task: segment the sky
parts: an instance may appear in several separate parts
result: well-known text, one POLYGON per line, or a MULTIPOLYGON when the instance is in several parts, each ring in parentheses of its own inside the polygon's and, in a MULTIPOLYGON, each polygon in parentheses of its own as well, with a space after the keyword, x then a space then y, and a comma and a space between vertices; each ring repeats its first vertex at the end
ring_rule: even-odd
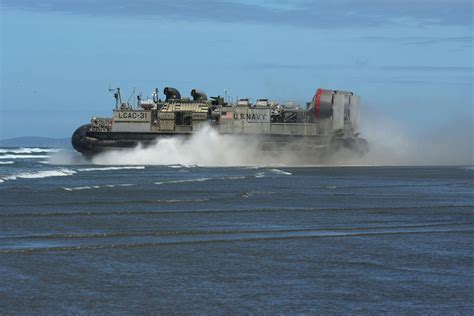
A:
POLYGON ((474 10, 472 0, 342 0, 322 1, 300 0, 205 0, 201 1, 155 0, 1 0, 0 81, 0 139, 25 136, 69 137, 78 126, 89 122, 91 116, 110 117, 115 102, 108 88, 121 86, 124 99, 128 99, 134 89, 149 97, 154 88, 175 87, 186 97, 193 88, 204 90, 209 95, 224 95, 226 90, 231 97, 268 98, 281 101, 292 100, 302 103, 311 100, 317 87, 353 91, 361 96, 363 109, 362 124, 367 124, 379 117, 395 120, 408 130, 438 129, 459 125, 468 126, 464 133, 474 133, 474 84, 473 30, 474 10))

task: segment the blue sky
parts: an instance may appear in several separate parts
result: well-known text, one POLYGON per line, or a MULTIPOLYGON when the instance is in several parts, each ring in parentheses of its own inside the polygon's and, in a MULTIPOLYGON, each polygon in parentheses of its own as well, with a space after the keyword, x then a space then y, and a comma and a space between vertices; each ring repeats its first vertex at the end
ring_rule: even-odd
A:
POLYGON ((233 96, 283 100, 310 101, 317 87, 355 91, 361 95, 366 114, 369 110, 399 121, 409 129, 417 130, 461 122, 473 125, 473 62, 473 5, 471 0, 366 0, 305 1, 261 0, 196 1, 108 0, 104 1, 80 0, 1 0, 1 45, 0 138, 27 136, 68 137, 77 126, 88 122, 91 116, 110 116, 114 103, 108 86, 121 86, 126 99, 135 87, 147 96, 156 86, 161 90, 168 85, 178 88, 184 96, 193 88, 202 89, 210 95, 223 95, 225 89, 233 96))

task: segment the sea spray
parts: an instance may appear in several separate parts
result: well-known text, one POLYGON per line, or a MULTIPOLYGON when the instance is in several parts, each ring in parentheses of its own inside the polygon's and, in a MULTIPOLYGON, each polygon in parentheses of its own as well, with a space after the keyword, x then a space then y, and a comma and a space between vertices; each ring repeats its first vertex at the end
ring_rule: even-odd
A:
MULTIPOLYGON (((362 157, 355 156, 350 153, 338 153, 337 158, 344 158, 348 164, 382 165, 470 165, 474 164, 474 148, 472 128, 472 122, 465 118, 447 119, 445 123, 426 127, 408 128, 401 120, 390 118, 380 115, 368 114, 364 123, 362 133, 369 143, 370 149, 369 153, 362 157)), ((420 125, 424 124, 420 119, 420 125)))
MULTIPOLYGON (((311 152, 298 152, 286 146, 279 147, 277 151, 265 151, 256 137, 249 136, 243 137, 236 135, 223 135, 208 126, 188 138, 178 136, 158 139, 149 146, 138 145, 134 148, 113 150, 99 154, 88 160, 77 153, 69 151, 50 152, 48 162, 53 165, 77 165, 86 164, 109 165, 167 165, 177 168, 181 166, 323 166, 369 166, 404 165, 473 165, 474 148, 472 131, 472 123, 461 120, 430 128, 421 128, 417 131, 406 127, 401 121, 372 114, 368 114, 364 122, 361 137, 367 139, 369 144, 369 152, 362 156, 350 150, 340 150, 323 158, 311 152)), ((0 155, 0 159, 5 159, 10 156, 0 155)))
POLYGON ((248 137, 244 139, 237 136, 226 135, 222 135, 207 125, 188 139, 182 137, 164 138, 156 140, 152 145, 145 147, 140 145, 132 149, 115 150, 102 153, 92 158, 92 163, 100 165, 114 165, 118 164, 131 165, 175 165, 226 166, 234 166, 277 163, 279 159, 259 149, 259 142, 254 138, 248 137))
POLYGON ((47 158, 48 158, 47 163, 53 165, 87 165, 91 163, 91 162, 79 153, 74 151, 68 150, 60 150, 62 151, 55 152, 50 154, 47 158))

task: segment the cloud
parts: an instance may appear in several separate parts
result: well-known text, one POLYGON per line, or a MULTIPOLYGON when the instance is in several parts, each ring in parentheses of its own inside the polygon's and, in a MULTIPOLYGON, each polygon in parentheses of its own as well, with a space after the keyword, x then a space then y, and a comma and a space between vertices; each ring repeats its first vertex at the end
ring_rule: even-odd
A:
POLYGON ((437 79, 439 78, 425 79, 413 79, 404 77, 384 78, 379 77, 373 78, 365 79, 367 83, 378 85, 402 85, 411 86, 418 85, 416 86, 425 85, 439 85, 448 86, 461 87, 468 88, 473 86, 473 81, 468 78, 462 78, 455 80, 450 81, 445 78, 437 79))
POLYGON ((470 46, 474 46, 474 36, 455 36, 447 37, 413 36, 406 36, 402 37, 390 36, 365 36, 360 38, 363 40, 383 42, 393 42, 400 43, 406 45, 417 45, 424 46, 428 45, 445 44, 458 44, 470 46))
POLYGON ((336 28, 366 26, 376 26, 392 23, 403 23, 407 20, 421 24, 460 25, 472 27, 473 20, 472 13, 473 5, 471 0, 338 0, 330 1, 302 0, 293 2, 278 0, 226 0, 203 0, 199 1, 189 0, 165 0, 161 1, 147 0, 105 0, 101 1, 89 0, 2 0, 2 6, 9 8, 45 12, 61 12, 94 16, 131 16, 154 17, 194 21, 206 21, 284 25, 314 28, 336 28))
POLYGON ((372 66, 367 63, 361 64, 357 61, 353 64, 321 64, 317 65, 313 64, 291 64, 269 63, 268 62, 262 63, 254 63, 246 65, 248 69, 265 70, 273 70, 286 69, 290 70, 311 69, 358 69, 361 67, 372 70, 396 71, 399 72, 409 72, 413 71, 418 72, 461 72, 474 73, 474 67, 470 66, 443 66, 435 65, 437 66, 425 65, 386 65, 372 66))
POLYGON ((423 66, 411 65, 409 66, 403 65, 399 66, 380 66, 379 69, 393 71, 405 71, 428 72, 467 72, 471 73, 474 71, 474 67, 470 66, 423 66))
POLYGON ((314 66, 305 65, 293 64, 287 64, 273 63, 269 63, 265 62, 267 63, 254 63, 246 65, 247 70, 248 69, 255 70, 298 70, 310 68, 316 67, 314 66))
POLYGON ((361 69, 368 71, 364 80, 372 84, 399 84, 403 85, 430 84, 440 84, 452 86, 465 86, 470 87, 474 84, 472 74, 474 71, 474 67, 470 66, 411 65, 371 65, 368 63, 360 63, 357 59, 354 64, 293 64, 273 62, 253 63, 245 65, 245 70, 262 72, 269 71, 292 71, 309 70, 314 71, 318 70, 346 72, 346 74, 353 73, 359 73, 361 69), (380 73, 386 74, 386 77, 380 77, 380 73), (373 78, 374 74, 378 77, 373 78), (416 74, 416 78, 412 77, 416 74))

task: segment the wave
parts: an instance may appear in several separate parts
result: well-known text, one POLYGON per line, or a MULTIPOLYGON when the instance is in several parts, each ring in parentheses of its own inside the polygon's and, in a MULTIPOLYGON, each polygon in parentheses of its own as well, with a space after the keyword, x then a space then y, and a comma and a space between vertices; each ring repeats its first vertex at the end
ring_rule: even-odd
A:
MULTIPOLYGON (((428 212, 442 210, 451 210, 451 209, 472 211, 474 205, 453 205, 447 205, 439 206, 435 205, 411 207, 371 207, 373 208, 363 207, 359 208, 355 207, 337 207, 333 208, 315 207, 283 207, 275 208, 269 207, 247 208, 217 209, 210 208, 204 209, 183 209, 161 210, 157 211, 153 210, 125 210, 103 211, 94 212, 88 211, 71 211, 61 212, 57 211, 51 212, 47 211, 23 213, 10 213, 0 212, 0 218, 25 217, 25 218, 38 217, 58 217, 71 216, 90 217, 142 215, 151 216, 161 216, 164 214, 208 214, 257 213, 264 213, 275 212, 273 213, 288 212, 294 213, 299 212, 329 212, 333 213, 338 212, 376 212, 381 213, 386 212, 390 213, 397 212, 428 212)), ((109 200, 102 203, 111 203, 109 200)), ((118 203, 123 203, 123 200, 118 203)))
POLYGON ((248 198, 253 196, 255 194, 252 192, 246 192, 240 195, 242 196, 240 197, 244 198, 248 198))
MULTIPOLYGON (((90 168, 68 169, 64 168, 52 170, 48 170, 32 172, 24 172, 7 176, 0 178, 0 183, 4 182, 8 180, 27 179, 38 179, 51 177, 68 176, 74 175, 78 172, 108 171, 115 170, 129 170, 127 169, 140 170, 145 169, 145 166, 123 166, 121 167, 102 167, 90 168)), ((119 184, 117 185, 107 185, 108 187, 119 186, 130 186, 134 184, 119 184)), ((99 186, 94 186, 90 187, 88 186, 86 187, 79 187, 79 189, 100 188, 99 186)), ((1 164, 10 164, 15 162, 13 161, 8 161, 2 162, 0 161, 1 164)), ((72 188, 63 188, 67 190, 72 188)))
POLYGON ((238 231, 220 232, 215 233, 207 231, 179 234, 182 232, 170 232, 163 234, 159 232, 145 232, 145 234, 135 233, 134 239, 129 242, 118 243, 112 242, 97 242, 98 239, 109 240, 119 237, 129 237, 120 234, 108 233, 101 234, 55 235, 45 235, 32 238, 28 236, 20 237, 28 242, 12 247, 0 247, 0 253, 25 253, 38 252, 87 250, 100 249, 129 248, 158 247, 162 246, 199 244, 206 243, 217 243, 250 242, 266 240, 287 240, 305 238, 345 238, 396 235, 430 234, 469 233, 473 232, 472 227, 437 227, 433 226, 419 227, 377 228, 350 229, 331 229, 285 230, 238 231), (34 239, 44 239, 35 243, 34 239), (83 240, 77 245, 77 239, 83 240))
POLYGON ((76 171, 68 169, 62 168, 61 169, 40 171, 28 173, 20 173, 1 178, 2 181, 22 179, 36 179, 52 177, 66 176, 70 176, 76 173, 76 171))
POLYGON ((186 168, 195 168, 200 166, 196 164, 174 164, 172 165, 167 165, 167 167, 175 169, 186 168))
POLYGON ((163 181, 159 182, 155 182, 155 184, 159 185, 164 184, 173 184, 180 183, 197 182, 202 182, 212 180, 215 178, 194 178, 196 179, 191 179, 175 180, 163 181))
MULTIPOLYGON (((169 236, 222 235, 247 234, 284 233, 325 232, 362 232, 366 231, 373 232, 383 232, 388 230, 394 232, 403 232, 407 229, 418 229, 424 232, 424 229, 440 229, 444 232, 443 228, 451 227, 454 231, 456 227, 465 228, 469 228, 474 222, 470 221, 451 222, 440 222, 417 224, 395 225, 365 226, 341 226, 310 228, 271 228, 267 229, 263 228, 246 228, 222 229, 182 230, 172 230, 156 231, 152 230, 134 231, 108 231, 100 232, 64 233, 13 235, 0 236, 0 240, 42 239, 46 240, 57 239, 73 239, 96 238, 131 237, 140 236, 169 236)), ((189 200, 159 200, 171 203, 196 201, 197 199, 189 200)))
POLYGON ((188 179, 176 180, 172 180, 156 182, 154 183, 158 185, 167 184, 175 184, 182 183, 197 182, 201 182, 215 180, 233 180, 244 179, 247 177, 243 176, 227 176, 229 177, 224 177, 206 178, 208 177, 200 178, 188 179))
POLYGON ((135 184, 125 183, 127 184, 112 184, 89 186, 69 187, 64 187, 61 189, 68 191, 91 190, 90 189, 110 188, 119 187, 127 187, 137 185, 135 184))
POLYGON ((278 175, 284 175, 288 176, 292 175, 292 173, 278 169, 268 169, 270 170, 260 171, 255 173, 255 178, 264 178, 266 175, 266 171, 278 175))
POLYGON ((49 153, 56 152, 60 151, 60 149, 46 148, 0 148, 0 154, 4 154, 8 153, 15 154, 24 154, 43 153, 49 153))
POLYGON ((7 165, 14 164, 14 161, 0 161, 0 165, 7 165))
POLYGON ((70 187, 72 188, 65 187, 61 189, 63 189, 67 191, 85 190, 93 189, 97 189, 101 187, 99 186, 82 186, 78 187, 70 187))
POLYGON ((48 158, 48 156, 46 155, 32 155, 14 154, 6 154, 4 155, 0 155, 0 159, 41 159, 48 158))
POLYGON ((128 169, 135 170, 140 170, 145 169, 145 166, 122 166, 118 167, 103 167, 85 168, 81 168, 76 170, 82 172, 100 171, 104 171, 121 170, 130 170, 128 169))
POLYGON ((271 172, 278 175, 292 175, 292 173, 288 172, 278 169, 270 169, 270 173, 271 172))

